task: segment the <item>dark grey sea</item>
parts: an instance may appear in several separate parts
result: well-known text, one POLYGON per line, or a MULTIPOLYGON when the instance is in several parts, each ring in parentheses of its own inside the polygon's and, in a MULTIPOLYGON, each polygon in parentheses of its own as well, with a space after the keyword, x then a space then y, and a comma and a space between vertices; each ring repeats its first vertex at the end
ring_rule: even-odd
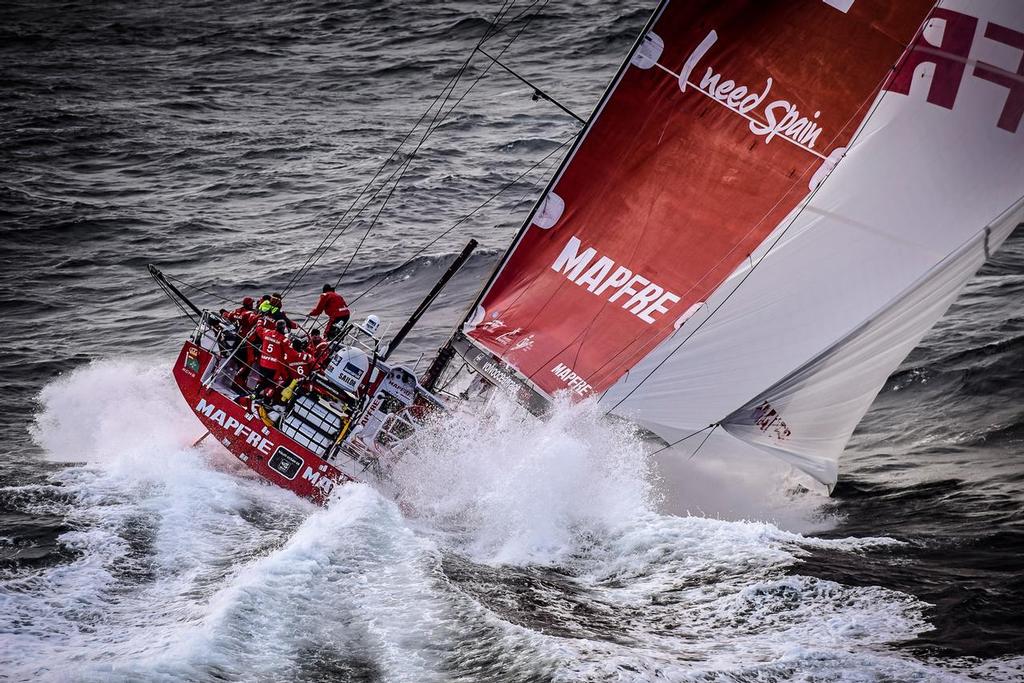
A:
MULTIPOLYGON (((1012 236, 887 384, 841 461, 841 482, 830 498, 798 491, 776 491, 770 506, 728 504, 745 493, 720 486, 722 506, 693 506, 689 515, 669 514, 666 494, 634 436, 577 406, 538 424, 507 406, 483 421, 454 423, 435 448, 398 469, 418 513, 410 516, 366 484, 344 487, 325 511, 254 479, 214 442, 190 447, 203 432, 172 384, 171 364, 191 325, 147 276, 146 265, 155 262, 204 307, 287 288, 286 309, 305 313, 325 280, 337 280, 359 316, 374 312, 395 329, 471 235, 482 246, 402 348, 409 363, 433 351, 463 314, 550 176, 578 123, 480 56, 474 58, 395 189, 383 189, 359 215, 344 214, 383 163, 386 177, 409 157, 384 162, 465 61, 499 9, 499 2, 114 0, 7 0, 0 5, 0 459, 0 678, 19 681, 814 681, 1024 681, 1024 233, 1012 236)), ((485 47, 568 107, 586 116, 646 20, 652 4, 609 0, 517 0, 485 47)))

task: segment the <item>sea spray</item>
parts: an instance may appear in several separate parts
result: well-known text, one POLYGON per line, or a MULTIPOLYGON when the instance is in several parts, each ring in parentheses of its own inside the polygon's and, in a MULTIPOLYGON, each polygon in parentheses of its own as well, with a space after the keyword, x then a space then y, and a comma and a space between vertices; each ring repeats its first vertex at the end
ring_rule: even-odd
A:
POLYGON ((461 411, 434 422, 420 437, 414 449, 396 462, 392 473, 402 501, 420 518, 436 528, 461 530, 469 541, 468 549, 476 559, 498 563, 556 563, 575 550, 580 536, 601 535, 610 527, 653 509, 657 501, 643 445, 631 427, 606 421, 594 403, 559 400, 545 419, 539 420, 500 394, 480 409, 461 411))
POLYGON ((607 422, 591 404, 560 406, 542 422, 503 402, 427 430, 420 445, 397 462, 393 471, 415 520, 404 517, 401 506, 364 484, 341 487, 327 511, 302 502, 287 492, 220 469, 227 457, 216 444, 192 450, 193 420, 162 373, 120 360, 83 367, 47 387, 37 421, 61 457, 88 461, 56 471, 50 481, 61 492, 45 513, 66 516, 73 528, 60 541, 73 551, 72 559, 0 585, 0 634, 13 646, 0 655, 0 668, 18 678, 90 681, 212 679, 322 680, 327 677, 396 680, 597 680, 666 678, 670 680, 791 679, 796 671, 815 670, 842 681, 851 670, 871 671, 891 680, 943 680, 943 674, 886 649, 926 629, 922 604, 911 596, 871 586, 854 587, 799 574, 799 562, 809 549, 825 546, 837 554, 866 552, 888 540, 805 538, 762 522, 734 522, 661 514, 643 443, 630 429, 607 422), (151 431, 141 415, 166 415, 151 431))
POLYGON ((169 360, 153 363, 140 360, 96 361, 64 375, 44 387, 38 398, 41 408, 31 429, 32 436, 51 460, 77 462, 95 462, 110 461, 122 457, 125 452, 150 452, 155 448, 181 448, 190 444, 203 433, 200 425, 190 414, 175 385, 168 367, 169 360))

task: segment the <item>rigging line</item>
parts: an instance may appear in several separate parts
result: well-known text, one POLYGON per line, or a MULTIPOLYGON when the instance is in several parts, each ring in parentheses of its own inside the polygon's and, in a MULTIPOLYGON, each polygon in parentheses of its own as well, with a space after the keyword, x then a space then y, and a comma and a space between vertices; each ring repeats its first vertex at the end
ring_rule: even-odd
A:
POLYGON ((189 318, 193 323, 197 322, 193 313, 185 308, 179 300, 172 294, 167 285, 154 277, 153 279, 158 285, 164 294, 181 312, 183 316, 189 318))
MULTIPOLYGON (((697 450, 699 450, 702 445, 718 425, 718 423, 715 423, 702 428, 687 435, 671 443, 668 443, 660 448, 648 454, 647 457, 653 456, 670 449, 685 441, 710 429, 711 430, 701 443, 697 450)), ((696 451, 692 454, 695 455, 696 451)))
MULTIPOLYGON (((813 191, 809 193, 791 219, 757 262, 752 264, 748 271, 718 305, 673 349, 612 407, 607 410, 607 415, 617 408, 634 393, 652 376, 724 306, 771 253, 801 216, 806 208, 840 165, 841 159, 829 171, 813 191)), ((866 116, 861 122, 847 145, 847 153, 851 150, 867 128, 869 122, 878 110, 888 91, 884 90, 885 85, 901 67, 912 51, 912 47, 923 30, 937 3, 937 1, 897 60, 882 78, 878 86, 871 91, 875 101, 866 116)))
MULTIPOLYGON (((565 141, 561 143, 547 155, 528 169, 509 185, 510 186, 520 181, 526 175, 531 173, 537 168, 547 162, 556 153, 570 143, 576 137, 577 133, 573 132, 565 141)), ((350 301, 353 303, 365 295, 369 293, 369 290, 374 288, 406 266, 415 258, 423 252, 421 251, 402 264, 391 269, 368 289, 350 301)), ((527 197, 535 191, 539 178, 532 181, 530 185, 512 205, 517 206, 528 198, 527 197)), ((461 218, 460 222, 480 210, 488 202, 486 202, 471 211, 468 215, 461 218)), ((439 239, 449 233, 457 224, 438 237, 439 239)), ((302 292, 302 294, 318 294, 318 291, 302 292)), ((495 194, 500 194, 507 188, 504 188, 495 194)), ((426 246, 430 246, 438 240, 436 239, 426 246)))
POLYGON ((481 48, 476 50, 482 54, 504 70, 532 89, 533 89, 535 99, 538 97, 550 102, 561 110, 575 119, 581 124, 585 124, 585 120, 567 107, 556 100, 551 96, 496 58, 481 48))
MULTIPOLYGON (((419 126, 443 95, 443 100, 420 144, 441 124, 433 125, 444 106, 444 102, 448 100, 479 46, 498 35, 534 8, 540 0, 536 0, 516 16, 502 24, 501 20, 514 6, 515 0, 506 1, 487 29, 457 73, 442 90, 392 154, 377 171, 372 179, 363 189, 360 194, 345 213, 325 236, 319 245, 290 283, 287 289, 289 292, 329 250, 354 222, 356 217, 363 212, 396 175, 400 170, 404 174, 402 164, 385 180, 335 237, 331 240, 331 236, 361 197, 394 158, 403 145, 419 126)), ((448 111, 441 118, 441 123, 445 120, 478 82, 481 75, 448 111)), ((525 28, 525 24, 516 35, 502 51, 503 53, 525 28)), ((415 156, 418 146, 410 155, 415 156)), ((406 158, 405 163, 411 162, 411 158, 406 158)), ((531 22, 539 10, 530 18, 531 22)), ((544 5, 550 0, 545 0, 544 5)))
MULTIPOLYGON (((330 249, 355 221, 355 220, 398 174, 398 180, 387 196, 357 247, 356 251, 350 259, 343 273, 338 279, 335 286, 341 282, 356 254, 361 248, 369 232, 374 226, 380 214, 396 188, 398 183, 407 171, 420 147, 429 135, 430 136, 459 105, 489 70, 489 65, 474 81, 452 106, 445 112, 440 121, 437 121, 438 115, 443 110, 444 104, 454 91, 455 85, 458 79, 453 83, 451 88, 440 105, 437 113, 429 125, 420 142, 417 146, 397 169, 375 190, 373 194, 356 213, 339 233, 324 247, 316 257, 302 272, 299 276, 299 280, 306 275, 313 266, 330 249)), ((478 44, 479 45, 497 35, 510 25, 529 12, 537 5, 540 0, 535 0, 532 4, 526 8, 515 17, 504 24, 497 27, 489 36, 485 35, 478 44)), ((550 0, 544 0, 544 3, 540 9, 536 10, 513 37, 501 50, 502 55, 522 33, 532 21, 547 4, 550 0)), ((463 67, 463 71, 469 63, 476 51, 476 47, 463 67)), ((322 246, 330 236, 330 232, 321 243, 322 246)), ((289 290, 293 289, 298 280, 289 286, 289 290)), ((421 119, 421 121, 430 112, 430 107, 421 119)), ((499 22, 502 15, 495 18, 495 22, 499 22)), ((377 175, 384 169, 381 167, 377 175)), ((417 128, 420 122, 417 122, 417 128)))
POLYGON ((196 285, 184 281, 170 274, 164 273, 164 275, 167 279, 172 280, 183 286, 203 293, 220 300, 221 301, 234 304, 239 302, 208 290, 196 285))
MULTIPOLYGON (((499 56, 503 55, 519 37, 550 1, 551 0, 543 0, 543 5, 534 12, 520 28, 505 46, 499 51, 499 56)), ((490 64, 484 70, 445 115, 444 119, 462 102, 469 93, 489 71, 490 64)), ((514 19, 507 22, 506 26, 534 8, 542 0, 534 0, 529 6, 514 19)), ((480 51, 481 43, 472 51, 475 53, 480 51)))
MULTIPOLYGON (((474 50, 463 64, 455 79, 449 82, 451 88, 445 87, 447 92, 443 91, 438 96, 435 102, 443 95, 444 99, 440 102, 438 109, 433 118, 428 125, 418 144, 389 176, 378 187, 371 196, 347 223, 340 233, 333 237, 310 264, 300 276, 300 278, 305 276, 316 262, 326 254, 333 246, 342 235, 380 194, 396 177, 400 180, 407 171, 423 143, 451 113, 454 109, 465 97, 472 88, 478 82, 482 75, 478 76, 476 80, 450 109, 442 115, 445 103, 452 95, 462 74, 468 66, 475 52, 475 48, 474 50), (438 120, 440 116, 440 123, 438 120)), ((339 283, 350 266, 352 261, 368 235, 368 231, 360 241, 359 246, 347 265, 343 274, 338 278, 337 283, 339 283)), ((395 188, 392 188, 377 213, 378 217, 393 193, 395 188)), ((424 114, 410 133, 407 138, 412 134, 433 107, 433 104, 424 114)), ((511 22, 507 23, 497 28, 489 37, 492 37, 502 30, 511 22)), ((371 230, 377 219, 376 215, 367 230, 371 230)), ((481 37, 481 42, 487 38, 489 36, 481 37)), ((495 19, 500 22, 500 16, 495 19)), ((540 1, 535 0, 534 5, 540 1)), ((330 233, 325 240, 330 237, 330 233)))
MULTIPOLYGON (((397 156, 401 149, 445 93, 454 88, 472 59, 472 51, 469 56, 438 94, 386 160, 380 165, 372 178, 365 184, 356 197, 327 233, 303 264, 290 279, 283 291, 284 295, 291 291, 294 287, 333 244, 324 246, 366 192, 381 174, 390 162, 397 156)), ((478 45, 491 38, 509 24, 496 28, 496 24, 514 5, 515 0, 505 0, 505 1, 481 38, 478 45)), ((342 233, 350 226, 351 222, 342 229, 342 233)))
POLYGON ((421 255, 429 248, 462 224, 500 195, 518 183, 525 177, 547 161, 568 144, 576 136, 572 136, 556 147, 544 157, 514 179, 507 183, 466 215, 462 216, 452 225, 428 243, 407 260, 382 277, 352 300, 350 303, 354 304, 394 274, 400 271, 421 255))
POLYGON ((696 456, 719 425, 720 424, 716 424, 712 425, 710 430, 701 441, 696 448, 693 453, 689 456, 688 460, 692 460, 696 456))
MULTIPOLYGON (((441 103, 441 106, 417 145, 412 151, 402 167, 395 172, 399 175, 384 199, 349 259, 342 273, 338 278, 337 283, 341 282, 369 235, 387 204, 397 189, 400 182, 410 167, 415 156, 430 134, 436 130, 440 123, 435 123, 440 115, 445 103, 450 95, 441 103)), ((489 71, 489 64, 476 78, 462 95, 441 118, 442 123, 454 110, 489 71)), ((525 30, 536 15, 536 12, 529 19, 502 49, 499 54, 503 54, 525 30)), ((540 1, 535 0, 534 6, 540 1)), ((395 177, 394 172, 391 177, 395 177)))

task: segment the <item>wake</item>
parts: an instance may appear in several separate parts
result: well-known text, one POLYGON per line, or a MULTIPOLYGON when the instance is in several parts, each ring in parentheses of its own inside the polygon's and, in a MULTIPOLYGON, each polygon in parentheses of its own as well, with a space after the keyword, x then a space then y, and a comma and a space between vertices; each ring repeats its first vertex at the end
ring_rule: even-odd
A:
POLYGON ((340 486, 326 511, 246 475, 216 443, 197 449, 189 447, 201 430, 164 369, 133 361, 109 361, 82 368, 44 388, 34 434, 51 459, 74 462, 51 477, 52 496, 39 498, 38 512, 66 517, 74 529, 59 540, 74 552, 67 562, 4 579, 0 585, 1 669, 16 678, 52 680, 309 679, 372 676, 385 680, 502 679, 605 680, 626 677, 708 680, 737 676, 769 681, 791 680, 796 671, 814 671, 828 680, 862 680, 865 673, 901 680, 955 679, 953 672, 914 661, 890 647, 926 630, 925 605, 907 595, 877 587, 850 587, 797 573, 800 559, 813 549, 860 554, 894 542, 887 539, 822 540, 788 532, 764 522, 738 522, 661 514, 658 483, 642 441, 627 427, 606 422, 591 404, 560 405, 550 420, 539 423, 511 404, 496 402, 485 413, 457 417, 425 433, 417 448, 394 464, 394 483, 413 516, 366 484, 340 486))

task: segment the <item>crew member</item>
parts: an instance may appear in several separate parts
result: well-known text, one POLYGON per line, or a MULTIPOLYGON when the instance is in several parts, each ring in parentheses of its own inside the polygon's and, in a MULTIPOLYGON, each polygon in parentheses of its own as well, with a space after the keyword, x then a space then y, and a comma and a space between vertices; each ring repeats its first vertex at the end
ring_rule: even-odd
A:
POLYGON ((328 340, 333 338, 336 326, 340 324, 339 331, 348 321, 350 317, 350 311, 344 298, 335 291, 335 287, 329 284, 324 284, 321 294, 316 305, 309 313, 309 317, 315 317, 323 313, 327 315, 329 320, 325 330, 325 336, 328 340))
POLYGON ((298 327, 298 324, 294 322, 287 316, 283 310, 283 300, 279 293, 274 292, 261 302, 258 309, 260 314, 274 321, 284 321, 289 329, 294 329, 298 327))
POLYGON ((314 356, 308 350, 308 345, 305 339, 295 339, 286 351, 285 363, 288 379, 302 381, 309 378, 314 368, 315 360, 314 356))
POLYGON ((259 368, 260 378, 255 390, 257 394, 265 392, 271 397, 274 393, 275 377, 280 374, 282 367, 282 361, 287 343, 287 324, 283 321, 277 321, 274 327, 258 327, 256 332, 261 344, 259 360, 259 368))
POLYGON ((258 308, 258 312, 263 315, 271 316, 280 311, 281 295, 276 292, 272 294, 266 294, 261 297, 258 308), (276 306, 272 300, 276 300, 276 306))
POLYGON ((319 369, 323 367, 327 360, 330 354, 330 344, 321 334, 318 328, 314 328, 310 333, 309 346, 308 351, 313 355, 316 369, 319 369))
POLYGON ((259 316, 255 309, 255 303, 252 297, 247 296, 243 298, 241 306, 233 311, 227 313, 223 316, 228 321, 236 323, 240 336, 245 337, 256 324, 259 316))

